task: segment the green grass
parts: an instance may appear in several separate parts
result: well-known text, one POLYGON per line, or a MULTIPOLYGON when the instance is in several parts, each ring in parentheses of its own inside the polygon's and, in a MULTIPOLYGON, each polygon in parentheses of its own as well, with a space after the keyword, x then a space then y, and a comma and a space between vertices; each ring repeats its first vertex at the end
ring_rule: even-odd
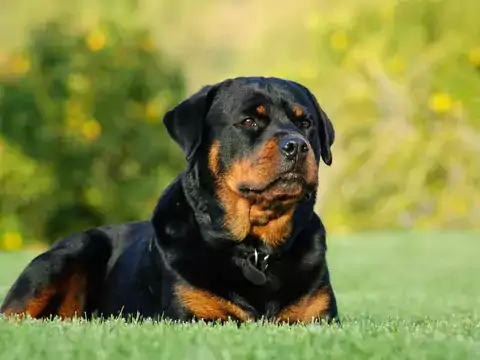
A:
MULTIPOLYGON (((127 324, 119 320, 89 323, 78 321, 72 323, 27 321, 21 325, 0 319, 0 359, 142 359, 146 358, 173 359, 382 359, 476 359, 480 358, 480 267, 480 237, 478 233, 433 233, 377 234, 330 238, 329 262, 343 320, 343 328, 311 326, 303 327, 247 325, 239 329, 232 325, 221 326, 158 324, 127 324)), ((0 254, 0 299, 4 294, 6 288, 32 254, 0 254)))

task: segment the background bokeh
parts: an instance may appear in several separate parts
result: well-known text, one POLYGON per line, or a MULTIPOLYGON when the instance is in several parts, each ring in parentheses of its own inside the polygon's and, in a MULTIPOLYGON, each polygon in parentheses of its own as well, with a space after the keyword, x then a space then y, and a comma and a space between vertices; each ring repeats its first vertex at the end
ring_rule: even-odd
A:
POLYGON ((332 234, 389 229, 480 229, 480 33, 478 0, 299 0, 295 1, 213 0, 190 1, 144 0, 93 1, 89 0, 5 0, 0 3, 0 249, 10 250, 52 242, 67 234, 99 224, 149 218, 157 197, 184 165, 182 153, 167 136, 161 121, 163 112, 202 86, 232 76, 247 75, 282 76, 308 85, 331 118, 337 131, 333 167, 321 166, 321 184, 317 207, 332 234))

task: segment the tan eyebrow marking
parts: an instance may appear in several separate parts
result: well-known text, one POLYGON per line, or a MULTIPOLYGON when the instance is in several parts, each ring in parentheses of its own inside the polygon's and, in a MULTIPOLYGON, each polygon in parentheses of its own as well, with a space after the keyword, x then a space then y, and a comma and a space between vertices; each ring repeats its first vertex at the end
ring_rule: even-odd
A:
POLYGON ((301 117, 303 114, 303 112, 301 108, 297 106, 294 106, 293 109, 294 114, 298 117, 301 117))
POLYGON ((264 105, 260 105, 258 106, 257 106, 256 110, 259 115, 261 115, 265 116, 266 114, 266 106, 264 105))

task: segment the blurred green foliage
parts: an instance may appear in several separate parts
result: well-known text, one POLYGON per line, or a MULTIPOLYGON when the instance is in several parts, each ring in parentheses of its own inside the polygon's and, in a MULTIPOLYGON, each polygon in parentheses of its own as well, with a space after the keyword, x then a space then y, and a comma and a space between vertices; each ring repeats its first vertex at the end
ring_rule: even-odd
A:
POLYGON ((315 55, 307 57, 291 68, 283 67, 274 70, 286 76, 295 78, 308 85, 319 98, 335 125, 337 132, 337 141, 333 148, 334 160, 333 168, 322 170, 321 179, 327 180, 326 189, 322 189, 320 208, 328 226, 334 232, 354 232, 376 229, 415 228, 480 228, 480 29, 478 22, 480 3, 476 1, 457 2, 452 0, 418 1, 390 1, 352 4, 348 7, 330 7, 328 19, 320 9, 309 14, 306 20, 307 37, 297 46, 312 49, 315 55))
POLYGON ((149 217, 156 197, 184 164, 180 152, 167 137, 160 120, 164 110, 203 85, 237 75, 268 75, 285 77, 304 83, 314 92, 334 123, 337 133, 333 167, 321 167, 317 208, 331 233, 354 232, 375 229, 416 228, 480 228, 480 29, 478 22, 479 0, 300 0, 281 4, 274 0, 174 2, 163 0, 119 1, 114 9, 108 1, 74 0, 62 6, 43 0, 34 3, 18 0, 15 17, 0 14, 0 19, 10 20, 0 37, 16 51, 0 54, 0 192, 0 240, 14 248, 25 237, 51 241, 59 235, 89 225, 149 217), (20 36, 25 28, 35 23, 42 24, 39 30, 20 36), (69 24, 48 21, 72 14, 69 24), (147 32, 129 24, 144 24, 147 32), (97 24, 104 17, 111 22, 97 24))
POLYGON ((0 229, 9 229, 4 237, 5 247, 11 246, 16 238, 11 234, 19 233, 28 238, 55 241, 59 237, 95 225, 145 218, 149 217, 157 196, 174 175, 181 170, 183 163, 180 153, 167 138, 161 119, 166 109, 173 106, 184 97, 184 82, 181 70, 167 61, 155 47, 148 32, 109 22, 83 32, 63 22, 55 21, 33 31, 28 44, 22 53, 12 55, 7 70, 0 76, 0 118, 2 171, 0 177, 1 199, 0 229))

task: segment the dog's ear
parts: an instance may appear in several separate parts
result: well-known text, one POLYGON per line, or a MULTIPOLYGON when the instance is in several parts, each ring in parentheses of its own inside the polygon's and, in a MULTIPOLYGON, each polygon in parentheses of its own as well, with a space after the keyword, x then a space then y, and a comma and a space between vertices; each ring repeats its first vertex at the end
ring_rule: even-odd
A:
POLYGON ((319 122, 319 126, 318 127, 320 143, 321 156, 325 164, 330 166, 332 163, 332 159, 331 146, 333 145, 335 138, 335 133, 334 128, 332 123, 327 115, 320 106, 315 96, 311 92, 311 91, 304 86, 298 83, 294 83, 298 86, 305 92, 311 102, 315 107, 319 122))
POLYGON ((322 119, 323 127, 320 123, 319 130, 319 134, 321 145, 321 155, 323 160, 329 167, 332 163, 332 157, 331 146, 333 145, 335 138, 335 133, 333 125, 328 116, 319 105, 314 96, 312 95, 314 101, 316 105, 317 111, 319 113, 319 117, 322 119))
POLYGON ((176 107, 166 113, 163 119, 164 124, 170 137, 178 144, 185 154, 187 161, 192 160, 202 141, 205 124, 205 119, 210 108, 218 86, 216 85, 210 85, 204 87, 196 93, 176 106, 176 107))

